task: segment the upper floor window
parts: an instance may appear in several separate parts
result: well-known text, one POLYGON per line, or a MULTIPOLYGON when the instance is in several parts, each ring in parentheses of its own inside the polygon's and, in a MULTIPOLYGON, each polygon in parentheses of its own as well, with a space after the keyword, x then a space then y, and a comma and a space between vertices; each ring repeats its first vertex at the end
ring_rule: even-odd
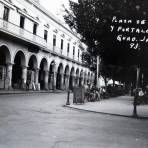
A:
POLYGON ((6 21, 8 21, 9 15, 9 7, 8 9, 5 5, 4 8, 3 19, 6 21))
POLYGON ((20 27, 23 28, 24 28, 25 18, 24 16, 20 16, 20 27))
POLYGON ((48 35, 48 31, 46 30, 44 30, 44 38, 47 42, 48 35))
POLYGON ((53 35, 53 46, 56 46, 56 35, 53 35))
POLYGON ((79 59, 80 53, 80 49, 78 49, 78 61, 79 59))
POLYGON ((64 41, 65 40, 61 39, 61 48, 63 51, 63 45, 64 41))
POLYGON ((33 34, 37 35, 36 34, 37 32, 37 25, 38 24, 34 23, 33 28, 33 34))
POLYGON ((70 47, 70 43, 68 43, 67 46, 67 53, 69 53, 70 47))
POLYGON ((75 46, 73 46, 73 58, 75 55, 75 46))

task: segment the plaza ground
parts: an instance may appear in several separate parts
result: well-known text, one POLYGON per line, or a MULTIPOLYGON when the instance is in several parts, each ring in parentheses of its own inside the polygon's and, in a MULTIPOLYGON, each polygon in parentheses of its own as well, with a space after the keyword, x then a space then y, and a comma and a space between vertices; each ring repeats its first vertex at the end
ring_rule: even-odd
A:
MULTIPOLYGON (((74 96, 71 96, 71 102, 69 106, 67 107, 69 107, 81 110, 89 111, 93 112, 106 114, 120 116, 128 117, 132 117, 133 115, 133 105, 134 97, 132 96, 127 95, 125 96, 113 97, 108 99, 104 99, 100 101, 94 102, 87 102, 83 104, 73 104, 72 101, 72 97, 74 96)), ((148 105, 140 104, 142 105, 137 105, 137 113, 139 118, 148 119, 148 105)))
POLYGON ((88 112, 70 109, 62 106, 66 103, 67 94, 63 93, 53 94, 55 93, 45 93, 39 94, 34 93, 32 94, 24 94, 2 95, 0 97, 0 148, 65 148, 140 148, 148 148, 148 143, 147 139, 148 135, 148 120, 137 119, 115 116, 99 114, 88 112))

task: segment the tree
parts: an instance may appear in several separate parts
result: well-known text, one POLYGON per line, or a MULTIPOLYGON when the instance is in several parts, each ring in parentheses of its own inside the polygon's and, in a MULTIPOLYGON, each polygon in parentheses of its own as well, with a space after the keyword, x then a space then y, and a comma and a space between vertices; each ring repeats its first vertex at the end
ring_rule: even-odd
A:
MULTIPOLYGON (((146 49, 146 44, 140 45, 143 50, 139 51, 140 50, 133 50, 129 49, 129 45, 124 43, 119 43, 116 39, 116 32, 110 32, 113 17, 115 16, 118 18, 125 20, 132 19, 133 21, 137 20, 146 19, 148 14, 147 6, 148 2, 147 0, 78 0, 78 4, 70 0, 70 10, 66 10, 66 15, 64 16, 65 20, 71 28, 76 30, 81 36, 83 41, 88 45, 88 52, 87 56, 84 56, 88 62, 92 60, 98 55, 100 56, 103 62, 102 69, 113 69, 110 71, 114 71, 114 69, 119 69, 123 71, 128 69, 132 66, 140 63, 143 67, 147 61, 148 62, 146 57, 147 53, 146 49), (109 66, 111 68, 105 68, 109 66)), ((121 72, 118 72, 118 78, 116 72, 114 78, 126 81, 121 72)), ((112 77, 112 73, 107 72, 109 73, 108 77, 112 77)), ((121 24, 117 23, 115 25, 119 26, 121 24)), ((105 74, 101 71, 102 75, 105 74)), ((130 27, 132 27, 132 23, 130 27)))

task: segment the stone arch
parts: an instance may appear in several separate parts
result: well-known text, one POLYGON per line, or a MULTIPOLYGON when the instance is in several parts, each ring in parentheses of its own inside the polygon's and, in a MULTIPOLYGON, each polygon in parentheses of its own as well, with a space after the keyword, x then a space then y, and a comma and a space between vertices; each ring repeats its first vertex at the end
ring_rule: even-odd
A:
POLYGON ((37 57, 35 55, 31 55, 28 62, 28 69, 34 70, 34 72, 37 68, 38 64, 37 57))
POLYGON ((69 77, 70 72, 69 68, 70 70, 69 65, 67 65, 65 66, 64 75, 64 89, 68 89, 69 83, 69 77))
POLYGON ((72 89, 73 89, 74 85, 74 75, 75 71, 74 67, 72 67, 70 73, 69 84, 69 88, 72 89))
POLYGON ((75 79, 76 82, 75 83, 77 87, 79 84, 79 68, 77 68, 76 73, 76 81, 75 79))
POLYGON ((15 59, 19 52, 22 56, 22 57, 21 61, 22 65, 27 67, 27 62, 26 64, 27 60, 25 59, 27 59, 25 54, 23 50, 19 49, 14 53, 14 55, 12 61, 14 63, 15 63, 15 59))
POLYGON ((56 60, 52 60, 49 67, 49 71, 54 72, 56 71, 56 65, 57 65, 55 61, 56 60))
POLYGON ((70 65, 66 65, 65 67, 64 74, 69 75, 69 71, 70 73, 69 68, 70 70, 69 66, 70 65))
POLYGON ((56 85, 55 87, 56 77, 55 76, 56 66, 56 62, 53 60, 52 60, 49 67, 49 76, 48 81, 49 87, 48 85, 49 89, 55 89, 56 85))
POLYGON ((27 72, 27 85, 28 89, 35 89, 35 88, 36 78, 35 80, 36 76, 37 68, 38 65, 37 58, 33 53, 29 58, 27 72))
POLYGON ((28 60, 28 68, 30 63, 29 62, 32 61, 33 61, 33 67, 37 69, 39 67, 38 63, 39 64, 37 56, 35 54, 31 54, 30 56, 29 54, 28 60))
POLYGON ((10 51, 8 47, 4 45, 1 45, 0 48, 0 65, 5 65, 9 63, 11 63, 11 55, 10 51))
POLYGON ((39 73, 39 77, 38 81, 40 85, 40 89, 43 90, 46 88, 46 79, 45 78, 48 67, 48 64, 46 58, 43 58, 40 63, 39 73))
POLYGON ((63 89, 63 65, 64 64, 60 63, 57 69, 57 73, 56 84, 56 89, 63 89))
POLYGON ((79 82, 79 86, 83 86, 83 70, 81 70, 80 73, 79 82))
POLYGON ((9 49, 6 45, 1 45, 0 48, 0 89, 10 88, 8 87, 11 86, 11 82, 12 70, 11 57, 11 53, 9 49))
POLYGON ((24 88, 24 83, 26 83, 26 58, 24 52, 22 50, 18 50, 20 51, 17 51, 15 55, 13 60, 14 62, 13 68, 12 71, 12 86, 15 90, 16 89, 24 88))

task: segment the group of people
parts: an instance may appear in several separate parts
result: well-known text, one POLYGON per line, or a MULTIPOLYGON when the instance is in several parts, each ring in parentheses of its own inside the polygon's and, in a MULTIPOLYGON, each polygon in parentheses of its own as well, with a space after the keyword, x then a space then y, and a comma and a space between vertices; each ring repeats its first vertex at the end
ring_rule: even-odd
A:
POLYGON ((95 101, 99 101, 103 98, 105 98, 106 90, 106 89, 102 87, 100 88, 96 88, 95 86, 89 87, 91 86, 87 85, 85 87, 85 96, 86 100, 91 102, 95 101))
POLYGON ((145 95, 147 95, 147 91, 141 88, 136 89, 138 90, 134 89, 133 90, 133 94, 134 96, 139 95, 137 96, 141 97, 145 95))

